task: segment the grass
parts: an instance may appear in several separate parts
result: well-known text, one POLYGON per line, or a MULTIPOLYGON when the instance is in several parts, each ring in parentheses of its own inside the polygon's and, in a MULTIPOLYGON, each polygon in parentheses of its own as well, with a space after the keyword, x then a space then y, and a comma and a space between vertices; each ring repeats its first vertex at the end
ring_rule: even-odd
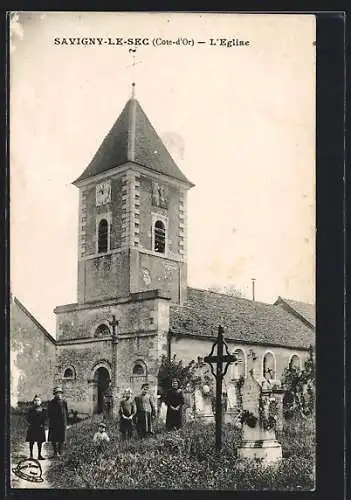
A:
POLYGON ((159 428, 154 436, 141 441, 135 440, 125 443, 120 441, 117 422, 111 422, 108 429, 111 441, 107 446, 97 449, 91 441, 97 426, 96 419, 90 419, 72 426, 68 431, 65 454, 61 462, 54 463, 48 473, 48 479, 54 488, 78 488, 101 489, 173 489, 262 490, 310 490, 314 488, 314 421, 287 421, 285 431, 278 436, 283 448, 283 460, 275 465, 264 465, 258 461, 239 460, 236 455, 236 449, 240 442, 240 431, 229 425, 225 426, 223 434, 223 446, 221 454, 217 456, 214 450, 214 425, 202 425, 196 422, 187 424, 179 431, 167 433, 159 428))

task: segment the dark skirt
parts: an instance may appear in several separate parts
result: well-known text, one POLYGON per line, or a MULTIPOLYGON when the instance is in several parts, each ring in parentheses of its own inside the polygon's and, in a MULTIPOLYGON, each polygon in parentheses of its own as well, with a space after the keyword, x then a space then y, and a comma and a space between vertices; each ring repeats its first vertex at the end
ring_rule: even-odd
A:
POLYGON ((166 428, 167 430, 178 429, 182 427, 182 409, 178 410, 173 410, 169 407, 168 406, 166 417, 166 428))
POLYGON ((132 432, 134 427, 133 420, 125 419, 122 417, 120 417, 119 430, 123 433, 130 433, 132 432))
POLYGON ((145 436, 153 433, 152 422, 151 413, 149 412, 138 412, 136 416, 136 427, 139 437, 143 437, 145 436))
POLYGON ((36 442, 41 443, 46 441, 45 432, 44 426, 40 426, 30 425, 27 430, 26 438, 26 442, 36 442))
POLYGON ((50 426, 49 428, 48 441, 51 442, 63 442, 65 441, 66 433, 66 426, 60 425, 56 425, 54 426, 50 426))

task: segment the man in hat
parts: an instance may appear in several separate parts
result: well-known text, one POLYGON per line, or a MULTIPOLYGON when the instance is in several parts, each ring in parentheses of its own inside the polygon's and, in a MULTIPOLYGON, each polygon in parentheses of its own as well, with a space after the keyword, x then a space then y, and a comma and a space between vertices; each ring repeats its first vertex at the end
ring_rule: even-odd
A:
POLYGON ((65 441, 67 424, 68 414, 67 402, 63 398, 63 391, 61 387, 55 387, 53 391, 54 397, 48 404, 49 432, 48 437, 48 441, 52 443, 55 458, 61 456, 62 448, 64 441, 65 441))
POLYGON ((141 394, 135 397, 136 413, 136 427, 139 438, 145 437, 153 433, 152 425, 152 421, 156 415, 155 406, 152 398, 148 391, 149 391, 149 384, 145 382, 142 386, 141 394))

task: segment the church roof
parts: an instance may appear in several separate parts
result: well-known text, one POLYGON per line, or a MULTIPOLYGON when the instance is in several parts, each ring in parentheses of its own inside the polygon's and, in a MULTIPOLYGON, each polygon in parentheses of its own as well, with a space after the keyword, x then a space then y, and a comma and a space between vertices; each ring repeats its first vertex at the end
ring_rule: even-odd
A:
POLYGON ((287 310, 303 320, 308 323, 311 327, 315 328, 315 305, 304 302, 283 298, 280 295, 274 305, 279 305, 283 307, 287 310))
MULTIPOLYGON (((18 298, 11 295, 11 304, 12 308, 14 303, 29 319, 53 344, 56 344, 56 340, 52 336, 37 320, 28 310, 22 303, 18 298)), ((12 313, 12 314, 16 314, 14 310, 12 309, 12 313)))
POLYGON ((162 174, 166 175, 186 183, 192 186, 190 182, 181 171, 162 142, 139 103, 133 96, 127 103, 113 126, 103 141, 90 163, 78 179, 74 183, 82 180, 102 173, 130 161, 162 174))
POLYGON ((189 336, 213 337, 217 336, 218 324, 223 326, 225 339, 247 343, 273 345, 296 348, 307 348, 315 343, 314 332, 299 319, 282 308, 271 304, 267 304, 200 289, 188 288, 187 301, 182 305, 172 304, 170 312, 170 329, 173 334, 181 334, 189 336))

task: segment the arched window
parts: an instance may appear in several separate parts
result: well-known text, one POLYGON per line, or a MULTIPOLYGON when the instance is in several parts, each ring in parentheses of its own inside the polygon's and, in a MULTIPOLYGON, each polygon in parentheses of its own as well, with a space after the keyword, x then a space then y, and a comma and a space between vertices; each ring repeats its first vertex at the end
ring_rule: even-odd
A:
POLYGON ((276 367, 275 358, 272 352, 268 351, 264 354, 263 361, 263 377, 267 379, 273 379, 273 381, 276 377, 276 367))
POLYGON ((159 220, 158 219, 155 223, 154 228, 154 251, 160 253, 165 253, 165 249, 166 233, 165 226, 163 222, 159 220))
POLYGON ((245 354, 243 350, 241 349, 237 349, 232 353, 236 356, 237 360, 232 365, 232 379, 237 380, 238 380, 242 377, 246 377, 246 365, 245 354))
POLYGON ((133 375, 141 376, 145 375, 145 371, 144 366, 138 363, 137 362, 134 366, 133 371, 133 375))
POLYGON ((293 369, 297 370, 301 369, 301 365, 300 358, 298 355, 295 354, 291 356, 289 363, 289 369, 293 369))
POLYGON ((75 371, 73 367, 67 367, 64 372, 63 378, 67 380, 71 380, 75 379, 75 371))
POLYGON ((101 324, 96 328, 94 336, 97 337, 109 336, 111 334, 110 331, 109 327, 105 324, 101 324))
POLYGON ((99 223, 98 230, 98 253, 103 253, 108 251, 108 222, 106 219, 102 219, 99 223))
POLYGON ((143 360, 138 360, 133 364, 132 374, 130 378, 130 383, 133 393, 138 393, 141 389, 141 385, 145 382, 147 381, 147 369, 146 365, 143 360))

